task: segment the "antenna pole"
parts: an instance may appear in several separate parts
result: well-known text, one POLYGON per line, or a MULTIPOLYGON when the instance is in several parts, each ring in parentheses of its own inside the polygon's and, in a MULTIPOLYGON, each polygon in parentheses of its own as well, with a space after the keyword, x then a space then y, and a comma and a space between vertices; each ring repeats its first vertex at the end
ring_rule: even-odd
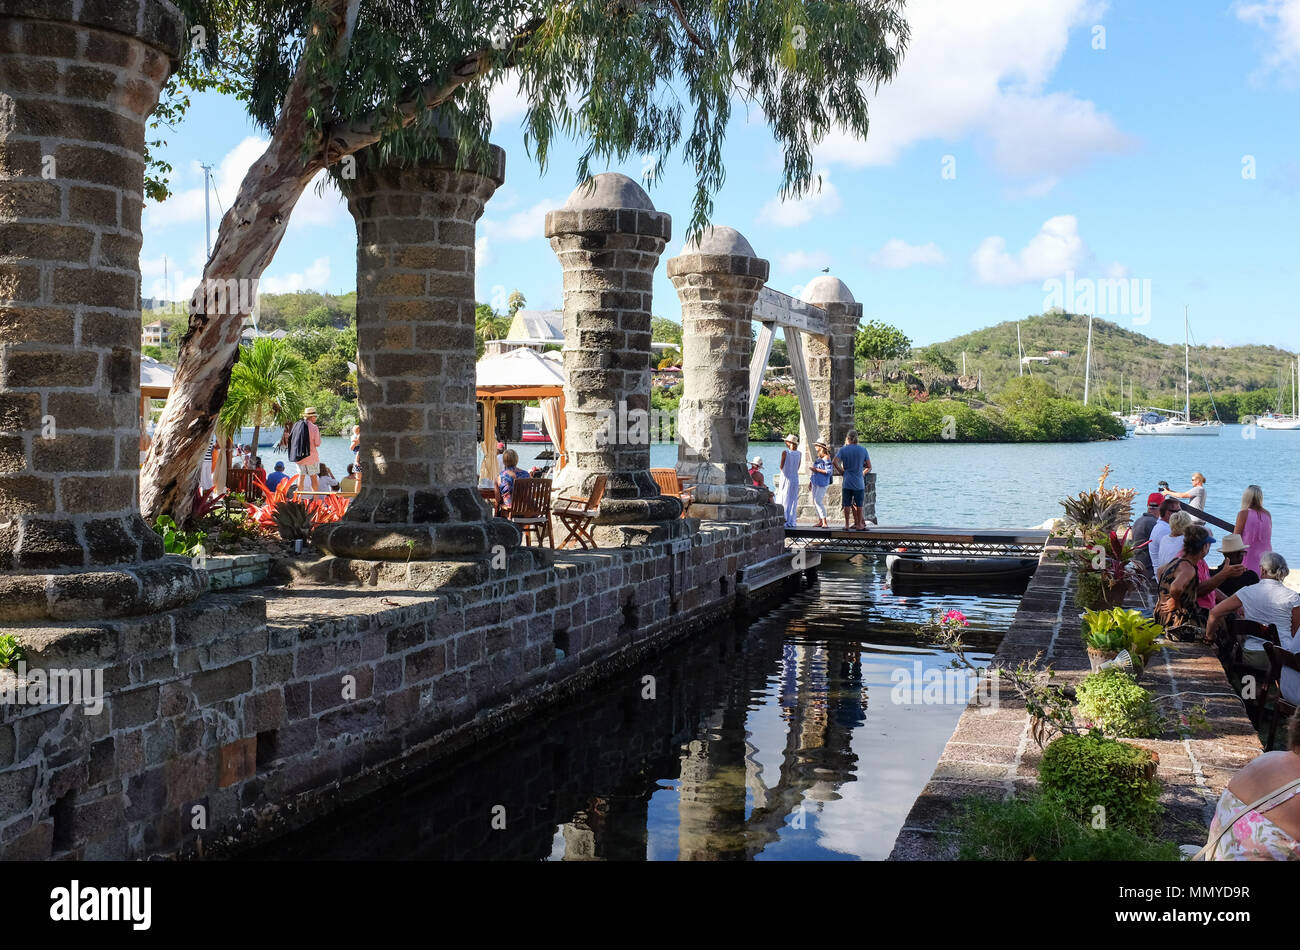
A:
POLYGON ((212 166, 209 164, 201 164, 205 177, 205 239, 207 256, 211 258, 210 221, 210 202, 209 198, 211 170, 212 166))

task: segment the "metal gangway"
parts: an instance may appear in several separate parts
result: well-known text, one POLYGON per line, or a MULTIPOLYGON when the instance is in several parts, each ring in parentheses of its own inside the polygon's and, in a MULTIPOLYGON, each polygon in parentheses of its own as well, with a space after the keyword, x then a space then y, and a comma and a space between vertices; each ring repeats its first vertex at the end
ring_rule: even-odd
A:
POLYGON ((785 528, 786 549, 837 554, 862 554, 885 555, 906 549, 907 553, 935 557, 998 557, 1039 558, 1050 536, 1048 530, 984 530, 923 526, 869 526, 863 530, 805 527, 785 528))

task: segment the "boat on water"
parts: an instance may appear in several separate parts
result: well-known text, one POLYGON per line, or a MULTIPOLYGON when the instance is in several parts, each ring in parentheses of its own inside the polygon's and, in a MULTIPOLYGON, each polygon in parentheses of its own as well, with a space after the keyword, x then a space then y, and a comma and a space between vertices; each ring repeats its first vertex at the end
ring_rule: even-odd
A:
POLYGON ((1297 358, 1297 364, 1293 374, 1288 367, 1292 380, 1293 412, 1289 415, 1281 413, 1281 404, 1282 390, 1279 386, 1279 402, 1278 411, 1257 418, 1256 423, 1259 428, 1274 430, 1300 430, 1300 358, 1297 358))
POLYGON ((525 407, 522 426, 521 439, 522 443, 543 444, 551 444, 552 440, 545 429, 541 407, 525 407))
POLYGON ((1166 410, 1174 417, 1138 425, 1133 433, 1137 436, 1197 436, 1216 437, 1221 435, 1222 423, 1215 421, 1194 421, 1186 418, 1176 410, 1166 410))
POLYGON ((886 567, 892 579, 899 580, 931 581, 949 583, 969 583, 1026 578, 1034 575, 1040 560, 1032 557, 962 556, 928 556, 906 553, 895 553, 886 556, 886 567))
POLYGON ((1157 410, 1167 416, 1157 421, 1145 421, 1137 425, 1134 432, 1135 436, 1188 436, 1217 437, 1221 434, 1222 425, 1220 421, 1202 421, 1192 420, 1190 408, 1190 324, 1185 307, 1185 377, 1186 395, 1184 410, 1157 410))

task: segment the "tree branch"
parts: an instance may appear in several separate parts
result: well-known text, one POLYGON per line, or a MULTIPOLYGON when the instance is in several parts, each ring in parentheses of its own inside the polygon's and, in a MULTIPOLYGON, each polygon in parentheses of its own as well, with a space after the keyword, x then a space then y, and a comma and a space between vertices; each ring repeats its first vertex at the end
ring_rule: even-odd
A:
MULTIPOLYGON (((460 88, 487 73, 494 64, 491 49, 485 46, 453 63, 445 80, 428 83, 403 92, 396 105, 397 125, 402 129, 413 123, 421 111, 434 108, 450 100, 460 88)), ((323 166, 333 164, 342 158, 379 141, 385 132, 392 128, 393 113, 377 109, 365 114, 327 127, 320 161, 323 166)), ((513 35, 503 68, 514 65, 519 48, 545 23, 545 18, 539 17, 532 20, 513 35)))
POLYGON ((668 0, 670 5, 676 13, 678 19, 689 38, 701 51, 709 52, 708 48, 694 31, 688 22, 684 12, 678 0, 668 0))

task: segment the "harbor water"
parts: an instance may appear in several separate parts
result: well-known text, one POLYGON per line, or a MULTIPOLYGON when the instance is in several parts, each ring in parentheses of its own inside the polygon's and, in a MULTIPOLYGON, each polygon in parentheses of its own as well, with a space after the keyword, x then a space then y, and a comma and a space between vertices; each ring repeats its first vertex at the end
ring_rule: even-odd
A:
POLYGON ((538 859, 689 860, 880 859, 887 856, 903 820, 926 782, 968 699, 946 653, 918 638, 917 627, 936 609, 960 609, 969 616, 974 659, 986 663, 1013 615, 1023 588, 984 591, 979 595, 892 591, 877 559, 861 559, 825 565, 817 582, 750 623, 703 632, 486 743, 433 765, 425 774, 290 837, 268 844, 251 857, 270 859, 538 859))

